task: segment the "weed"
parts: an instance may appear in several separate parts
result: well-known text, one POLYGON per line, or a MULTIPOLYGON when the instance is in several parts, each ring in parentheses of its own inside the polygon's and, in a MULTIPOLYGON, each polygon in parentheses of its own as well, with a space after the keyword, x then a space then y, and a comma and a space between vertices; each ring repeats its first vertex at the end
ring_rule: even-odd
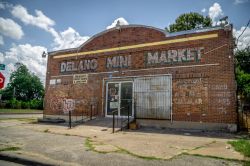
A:
POLYGON ((244 156, 249 157, 250 157, 250 140, 244 139, 238 139, 240 140, 232 141, 227 142, 232 145, 236 151, 237 151, 243 154, 244 156))
POLYGON ((49 129, 45 129, 44 132, 47 133, 49 132, 49 129))
POLYGON ((89 149, 88 150, 94 151, 94 146, 92 144, 92 140, 91 142, 90 138, 87 138, 85 142, 85 146, 89 149))
POLYGON ((0 149, 0 153, 2 151, 16 151, 22 149, 20 147, 16 147, 12 146, 14 147, 8 147, 0 149))
POLYGON ((159 158, 152 156, 143 156, 135 154, 125 149, 118 147, 116 147, 120 150, 116 152, 118 152, 127 154, 135 157, 147 160, 165 160, 163 158, 159 158))

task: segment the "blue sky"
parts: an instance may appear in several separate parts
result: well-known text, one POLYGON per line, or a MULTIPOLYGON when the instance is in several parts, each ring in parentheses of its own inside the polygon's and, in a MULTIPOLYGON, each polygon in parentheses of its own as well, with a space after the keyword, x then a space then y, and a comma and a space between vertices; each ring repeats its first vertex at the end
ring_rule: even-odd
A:
MULTIPOLYGON (((41 51, 50 51, 78 46, 95 34, 104 30, 118 19, 124 24, 141 24, 148 25, 163 29, 170 24, 181 14, 189 12, 197 12, 204 15, 208 15, 213 19, 214 25, 222 16, 229 16, 229 20, 234 26, 236 36, 240 34, 250 17, 250 0, 228 0, 220 1, 208 0, 206 1, 198 0, 136 0, 73 0, 69 1, 63 0, 10 0, 6 1, 0 1, 0 63, 5 63, 7 68, 3 73, 8 77, 10 73, 15 69, 14 65, 17 61, 26 64, 31 71, 39 75, 42 80, 44 80, 46 67, 46 59, 41 59, 41 51)), ((241 47, 245 47, 250 41, 250 31, 248 27, 240 42, 241 47)))

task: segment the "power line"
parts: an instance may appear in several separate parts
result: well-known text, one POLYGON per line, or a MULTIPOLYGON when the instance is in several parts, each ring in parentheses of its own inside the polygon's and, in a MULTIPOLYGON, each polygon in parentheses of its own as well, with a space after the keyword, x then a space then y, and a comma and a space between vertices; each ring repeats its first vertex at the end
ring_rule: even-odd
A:
POLYGON ((236 45, 238 45, 238 41, 239 39, 243 34, 247 28, 250 22, 250 18, 245 28, 242 32, 238 37, 236 41, 236 45))

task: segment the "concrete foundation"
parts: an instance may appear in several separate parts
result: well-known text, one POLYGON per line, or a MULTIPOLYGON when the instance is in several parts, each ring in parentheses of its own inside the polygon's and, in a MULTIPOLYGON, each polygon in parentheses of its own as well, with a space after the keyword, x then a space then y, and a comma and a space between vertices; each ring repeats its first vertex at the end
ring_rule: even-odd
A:
MULTIPOLYGON (((58 119, 62 119, 66 121, 67 123, 69 120, 69 115, 44 115, 44 118, 58 119)), ((88 120, 91 118, 88 116, 71 116, 71 121, 74 122, 83 120, 84 121, 88 120)), ((94 118, 94 117, 95 116, 91 117, 94 118)))
POLYGON ((236 132, 237 130, 237 125, 235 124, 217 123, 210 123, 196 122, 178 121, 173 121, 172 124, 170 120, 153 120, 141 119, 137 119, 137 121, 136 121, 140 126, 147 127, 165 128, 176 129, 194 130, 209 131, 217 131, 232 132, 236 132))

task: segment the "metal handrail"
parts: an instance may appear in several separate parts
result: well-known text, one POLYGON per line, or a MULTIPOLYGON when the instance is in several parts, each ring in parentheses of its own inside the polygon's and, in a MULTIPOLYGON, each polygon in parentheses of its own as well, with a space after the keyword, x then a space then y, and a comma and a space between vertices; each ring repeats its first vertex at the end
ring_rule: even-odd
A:
POLYGON ((115 123, 115 113, 117 112, 118 115, 118 109, 113 111, 112 110, 113 120, 113 128, 112 133, 114 133, 115 123))

